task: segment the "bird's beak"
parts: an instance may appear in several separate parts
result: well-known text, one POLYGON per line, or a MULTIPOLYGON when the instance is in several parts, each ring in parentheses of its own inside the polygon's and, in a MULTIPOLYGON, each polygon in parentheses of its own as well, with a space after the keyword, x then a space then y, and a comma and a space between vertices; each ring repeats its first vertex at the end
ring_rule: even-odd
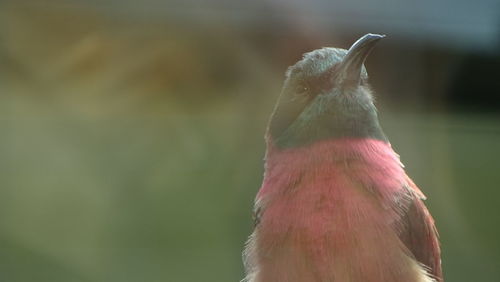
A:
POLYGON ((341 63, 339 71, 341 75, 341 79, 343 83, 346 83, 358 85, 360 82, 362 67, 365 60, 371 51, 379 40, 385 37, 385 35, 373 34, 370 33, 365 35, 359 39, 351 46, 346 55, 341 63))

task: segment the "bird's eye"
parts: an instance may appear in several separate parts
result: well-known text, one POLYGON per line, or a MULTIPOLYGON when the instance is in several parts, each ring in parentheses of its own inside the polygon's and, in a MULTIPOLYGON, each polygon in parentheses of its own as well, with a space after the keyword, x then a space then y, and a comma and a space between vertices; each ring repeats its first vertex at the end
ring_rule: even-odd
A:
POLYGON ((293 95, 292 98, 293 101, 307 101, 309 96, 309 87, 304 85, 298 85, 295 90, 293 95))
POLYGON ((308 92, 310 88, 308 84, 305 83, 303 84, 298 85, 297 90, 297 92, 304 93, 308 92))

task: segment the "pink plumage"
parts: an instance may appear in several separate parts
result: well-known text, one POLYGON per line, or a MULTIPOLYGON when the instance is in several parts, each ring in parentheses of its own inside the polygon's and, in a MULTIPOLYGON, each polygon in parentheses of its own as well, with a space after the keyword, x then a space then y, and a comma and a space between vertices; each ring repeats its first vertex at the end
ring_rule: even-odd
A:
MULTIPOLYGON (((258 268, 251 281, 302 281, 387 281, 433 281, 425 277, 424 269, 417 262, 402 238, 409 227, 405 219, 413 204, 420 213, 428 214, 424 206, 420 204, 422 194, 406 175, 397 155, 388 143, 379 140, 361 139, 340 139, 340 140, 320 142, 301 149, 281 150, 271 147, 268 152, 265 179, 256 199, 259 218, 259 223, 250 244, 255 250, 249 251, 249 262, 258 268)), ((433 220, 429 217, 418 227, 433 232, 433 220)), ((429 243, 434 247, 431 255, 438 260, 439 254, 436 238, 431 238, 429 243)), ((435 273, 440 275, 440 269, 436 268, 435 273)))

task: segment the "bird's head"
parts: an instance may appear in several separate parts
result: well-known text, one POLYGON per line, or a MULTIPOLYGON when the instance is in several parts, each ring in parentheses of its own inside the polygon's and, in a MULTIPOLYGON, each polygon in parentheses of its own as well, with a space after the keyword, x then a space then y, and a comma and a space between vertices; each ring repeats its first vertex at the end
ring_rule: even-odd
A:
POLYGON ((377 42, 384 37, 383 35, 367 34, 354 43, 349 50, 337 48, 323 48, 305 54, 302 60, 289 68, 282 91, 270 121, 267 134, 268 142, 279 148, 287 148, 303 146, 319 141, 335 138, 371 138, 386 141, 386 138, 380 127, 368 82, 368 75, 363 65, 366 58, 377 42))

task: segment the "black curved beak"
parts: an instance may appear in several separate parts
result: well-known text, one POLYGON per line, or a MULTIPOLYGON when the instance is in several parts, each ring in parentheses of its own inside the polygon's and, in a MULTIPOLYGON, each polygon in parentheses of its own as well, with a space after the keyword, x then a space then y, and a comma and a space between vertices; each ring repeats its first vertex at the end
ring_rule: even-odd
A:
POLYGON ((378 41, 385 37, 385 35, 373 34, 370 33, 365 35, 359 39, 351 46, 343 60, 340 66, 339 72, 343 83, 353 83, 357 85, 360 83, 362 67, 365 60, 375 46, 378 41))

